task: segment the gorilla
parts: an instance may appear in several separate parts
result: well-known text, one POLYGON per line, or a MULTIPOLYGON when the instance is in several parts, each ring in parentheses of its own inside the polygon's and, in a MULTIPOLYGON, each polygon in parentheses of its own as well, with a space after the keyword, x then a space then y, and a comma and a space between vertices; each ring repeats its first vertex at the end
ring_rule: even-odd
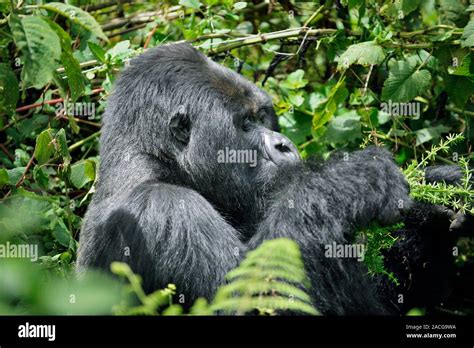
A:
MULTIPOLYGON (((409 189, 403 175, 386 150, 374 146, 348 154, 336 154, 329 161, 302 160, 294 144, 280 132, 270 96, 240 75, 214 62, 188 44, 178 43, 150 49, 133 60, 117 80, 103 117, 103 129, 100 141, 101 166, 96 190, 83 222, 77 264, 78 271, 93 267, 108 270, 112 261, 127 262, 143 279, 144 290, 150 292, 174 282, 188 305, 199 297, 212 298, 217 288, 224 283, 226 273, 237 266, 247 251, 256 248, 265 240, 283 237, 296 241, 301 248, 304 264, 312 285, 310 291, 314 306, 323 314, 398 314, 421 302, 438 301, 445 288, 432 290, 433 299, 427 298, 410 283, 414 272, 420 273, 418 285, 444 283, 438 278, 440 270, 447 274, 452 242, 449 238, 449 220, 440 209, 412 202, 409 197, 409 189), (407 225, 398 232, 399 241, 386 255, 387 266, 399 277, 401 285, 396 287, 383 277, 370 276, 365 265, 353 258, 330 258, 325 256, 324 247, 333 243, 342 245, 353 243, 355 230, 376 220, 381 226, 405 220, 407 225), (408 297, 402 305, 397 300, 400 293, 408 297), (427 271, 423 265, 430 263, 435 265, 427 271)), ((427 174, 433 181, 459 176, 456 167, 442 166, 427 174)))

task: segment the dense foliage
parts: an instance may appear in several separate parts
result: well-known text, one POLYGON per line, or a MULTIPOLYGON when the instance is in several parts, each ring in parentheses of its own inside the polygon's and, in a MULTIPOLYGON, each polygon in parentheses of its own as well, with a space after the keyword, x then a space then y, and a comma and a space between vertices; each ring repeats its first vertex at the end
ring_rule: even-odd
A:
MULTIPOLYGON (((461 164, 469 178, 468 160, 473 156, 471 145, 474 134, 471 124, 474 114, 474 5, 466 0, 352 0, 312 2, 288 1, 177 0, 173 1, 100 1, 70 0, 65 3, 44 1, 15 0, 0 3, 0 185, 2 199, 0 206, 0 242, 39 244, 39 261, 34 265, 0 260, 1 271, 0 312, 65 313, 104 313, 119 303, 123 289, 114 294, 110 279, 93 275, 91 280, 75 281, 72 275, 82 217, 93 194, 99 165, 98 146, 101 117, 115 78, 129 60, 147 48, 170 42, 187 40, 220 63, 236 70, 265 89, 273 96, 282 131, 296 143, 303 156, 316 155, 326 159, 334 150, 349 151, 373 143, 389 147, 409 179, 414 198, 448 205, 458 210, 473 211, 473 190, 466 179, 462 188, 425 185, 420 169, 435 162, 461 164), (463 135, 436 148, 429 150, 450 132, 463 135), (70 294, 89 299, 87 304, 71 308, 70 294), (44 281, 50 287, 39 287, 44 281)), ((316 313, 305 306, 305 293, 278 282, 270 286, 257 270, 248 278, 218 291, 217 298, 235 290, 264 292, 278 287, 281 293, 289 292, 302 301, 291 302, 301 311, 316 313)), ((115 265, 115 271, 129 280, 142 307, 131 307, 122 303, 115 312, 157 314, 156 308, 166 303, 173 288, 161 290, 150 299, 139 293, 139 282, 125 265, 115 265)), ((377 229, 367 233, 371 261, 368 265, 372 273, 384 273, 380 250, 391 246, 390 234, 377 229)), ((474 275, 474 241, 465 237, 459 244, 460 283, 474 275)), ((195 313, 217 310, 239 311, 241 304, 225 301, 219 305, 202 304, 195 313)), ((289 243, 283 245, 294 258, 288 265, 293 276, 298 274, 292 267, 300 268, 298 251, 289 243)), ((279 299, 266 299, 257 306, 261 313, 273 313, 279 299)), ((457 308, 453 303, 453 312, 468 312, 474 309, 457 308)), ((170 306, 169 314, 180 313, 179 309, 170 306)))

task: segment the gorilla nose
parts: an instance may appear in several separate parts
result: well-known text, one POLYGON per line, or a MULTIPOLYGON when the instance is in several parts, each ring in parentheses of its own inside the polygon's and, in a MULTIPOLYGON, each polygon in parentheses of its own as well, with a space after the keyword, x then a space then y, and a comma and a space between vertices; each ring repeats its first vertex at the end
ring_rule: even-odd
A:
POLYGON ((266 153, 271 161, 276 164, 280 164, 286 162, 299 161, 301 158, 298 151, 296 147, 288 138, 281 134, 276 132, 270 131, 266 131, 264 134, 264 144, 266 153))

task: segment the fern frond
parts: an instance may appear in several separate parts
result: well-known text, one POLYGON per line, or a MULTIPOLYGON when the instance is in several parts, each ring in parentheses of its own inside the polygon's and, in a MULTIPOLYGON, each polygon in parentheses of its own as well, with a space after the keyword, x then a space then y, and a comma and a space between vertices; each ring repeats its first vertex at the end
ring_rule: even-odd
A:
POLYGON ((262 312, 274 313, 278 311, 294 311, 312 315, 319 315, 319 312, 314 307, 307 303, 289 298, 279 297, 267 297, 261 296, 259 297, 241 297, 237 300, 234 298, 227 298, 226 300, 222 300, 217 303, 212 305, 211 307, 215 312, 222 311, 220 312, 231 313, 235 312, 238 314, 242 314, 251 312, 255 310, 262 312))
POLYGON ((318 312, 311 304, 311 299, 305 290, 310 284, 305 272, 299 248, 295 242, 285 238, 264 241, 257 249, 248 253, 246 259, 235 269, 229 272, 226 278, 230 283, 219 288, 210 307, 213 312, 222 312, 228 314, 243 314, 257 311, 261 313, 270 314, 280 311, 290 310, 317 316, 318 312))

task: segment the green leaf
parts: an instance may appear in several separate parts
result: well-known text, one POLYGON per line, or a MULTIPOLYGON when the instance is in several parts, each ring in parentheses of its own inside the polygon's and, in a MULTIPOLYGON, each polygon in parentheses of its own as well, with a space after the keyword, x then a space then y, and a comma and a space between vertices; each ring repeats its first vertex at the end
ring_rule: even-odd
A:
POLYGON ((461 76, 474 76, 474 65, 473 58, 474 54, 470 53, 465 56, 461 64, 453 70, 449 66, 448 70, 452 75, 461 76))
POLYGON ((39 165, 43 164, 48 161, 55 152, 55 146, 54 148, 53 138, 51 134, 51 130, 47 129, 39 134, 36 140, 35 153, 35 157, 39 165))
POLYGON ((105 50, 94 42, 88 42, 88 46, 90 50, 96 58, 98 60, 102 63, 106 63, 105 54, 105 50))
POLYGON ((130 41, 128 40, 123 40, 125 41, 118 42, 115 46, 108 50, 106 54, 110 56, 112 60, 122 60, 129 57, 133 52, 133 51, 130 47, 130 41))
POLYGON ((286 80, 281 83, 281 87, 283 88, 292 89, 297 89, 305 87, 308 82, 308 81, 303 78, 304 76, 304 70, 300 69, 298 69, 287 76, 286 80))
POLYGON ((418 0, 400 0, 402 1, 402 5, 401 8, 404 13, 405 16, 410 13, 416 9, 417 9, 420 4, 420 1, 418 0))
POLYGON ((16 76, 7 64, 2 63, 0 66, 0 114, 9 113, 15 110, 16 106, 19 96, 19 90, 18 81, 16 76))
POLYGON ((415 132, 416 136, 416 146, 420 145, 424 143, 433 139, 436 139, 440 137, 442 133, 450 132, 450 128, 443 125, 439 125, 435 127, 429 127, 418 130, 415 132))
POLYGON ((465 14, 466 6, 463 0, 438 0, 439 5, 438 9, 439 17, 440 24, 456 25, 456 21, 457 22, 462 19, 465 14))
POLYGON ((2 188, 6 185, 8 185, 10 181, 9 178, 7 170, 3 168, 0 168, 0 189, 2 188))
POLYGON ((234 5, 234 9, 236 10, 240 10, 247 7, 247 2, 236 2, 234 5))
POLYGON ((333 143, 341 143, 350 142, 362 138, 360 116, 356 111, 350 111, 346 113, 338 116, 333 117, 328 124, 327 129, 325 136, 328 142, 333 143))
POLYGON ((93 182, 95 179, 95 162, 91 160, 83 160, 76 163, 71 166, 71 171, 70 178, 71 182, 76 188, 80 189, 89 182, 93 182))
POLYGON ((202 3, 200 1, 196 0, 180 0, 179 3, 181 5, 188 8, 196 9, 196 10, 200 8, 202 5, 202 3))
POLYGON ((471 20, 466 26, 461 37, 461 46, 464 47, 470 47, 474 46, 474 20, 471 20))
POLYGON ((420 0, 393 0, 389 1, 385 1, 385 5, 382 6, 380 10, 381 14, 387 17, 394 19, 402 19, 406 17, 410 13, 416 9, 420 4, 420 0))
POLYGON ((407 102, 426 91, 430 85, 431 75, 429 71, 425 69, 419 70, 417 69, 419 58, 415 56, 412 56, 404 60, 395 62, 390 68, 388 80, 387 78, 382 89, 382 99, 386 101, 391 100, 394 102, 407 102))
POLYGON ((67 144, 65 129, 61 128, 56 135, 56 139, 58 144, 59 150, 60 155, 62 156, 65 163, 65 164, 69 164, 71 158, 67 144))
POLYGON ((40 9, 41 8, 57 13, 67 18, 72 21, 72 22, 81 26, 103 40, 108 41, 107 36, 103 32, 100 25, 97 22, 94 17, 85 11, 77 7, 68 4, 57 2, 52 2, 46 4, 40 5, 40 9))
POLYGON ((49 183, 49 179, 48 174, 44 171, 42 167, 36 165, 33 171, 33 177, 34 179, 41 187, 46 189, 47 188, 49 183))
POLYGON ((10 185, 16 185, 16 184, 20 179, 24 173, 26 168, 27 167, 17 167, 6 171, 8 175, 10 185))
POLYGON ((335 113, 339 104, 343 102, 348 96, 348 92, 344 85, 345 78, 343 78, 337 82, 337 83, 331 90, 328 97, 325 102, 320 105, 314 112, 312 126, 313 124, 313 131, 315 131, 326 124, 331 118, 335 113))
POLYGON ((84 77, 83 77, 79 62, 75 59, 71 52, 64 51, 61 55, 61 59, 68 81, 69 89, 71 93, 71 97, 72 101, 76 101, 83 93, 85 89, 84 77))
MULTIPOLYGON (((83 93, 85 89, 85 83, 84 79, 79 62, 74 58, 71 47, 71 39, 68 33, 62 29, 59 25, 49 19, 45 19, 53 30, 54 30, 60 39, 62 51, 60 59, 65 70, 66 75, 69 89, 71 94, 70 96, 72 101, 76 101, 83 93)), ((61 80, 60 76, 56 76, 56 80, 61 80)))
POLYGON ((14 14, 10 14, 9 23, 16 46, 21 50, 24 58, 24 66, 22 72, 22 77, 23 81, 38 89, 42 87, 52 80, 53 74, 58 65, 61 53, 60 41, 57 35, 51 28, 45 20, 35 16, 26 16, 21 19, 14 14))
POLYGON ((446 91, 450 99, 460 108, 464 109, 468 100, 474 93, 474 77, 447 75, 446 78, 446 91))
POLYGON ((338 68, 339 70, 346 69, 351 65, 355 63, 361 65, 366 66, 380 64, 385 58, 385 54, 383 48, 375 43, 374 41, 369 41, 351 45, 347 49, 339 58, 338 68))
POLYGON ((71 242, 71 234, 68 229, 64 223, 61 219, 58 219, 53 231, 55 239, 56 239, 58 243, 62 245, 62 246, 69 247, 71 242))

